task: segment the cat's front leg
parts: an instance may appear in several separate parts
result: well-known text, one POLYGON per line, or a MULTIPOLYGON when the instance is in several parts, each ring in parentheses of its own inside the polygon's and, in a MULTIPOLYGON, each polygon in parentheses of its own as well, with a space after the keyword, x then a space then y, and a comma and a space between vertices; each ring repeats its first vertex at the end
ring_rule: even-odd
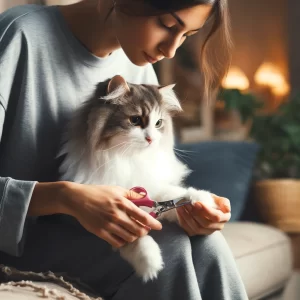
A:
MULTIPOLYGON (((178 186, 167 186, 165 190, 163 191, 158 199, 159 202, 174 199, 181 197, 188 199, 186 200, 190 200, 192 205, 197 202, 200 202, 208 206, 217 208, 216 207, 214 200, 211 193, 207 191, 203 190, 198 190, 191 187, 187 188, 185 188, 178 186)), ((178 220, 176 209, 172 209, 172 210, 166 212, 161 215, 160 219, 166 219, 172 222, 177 222, 178 220)))
POLYGON ((146 282, 149 280, 155 279, 160 271, 162 270, 164 265, 163 260, 160 249, 158 245, 151 236, 147 235, 140 238, 135 241, 124 246, 119 249, 121 256, 132 265, 136 272, 138 276, 142 277, 143 281, 146 282))
POLYGON ((187 189, 188 196, 191 201, 192 204, 195 204, 196 202, 200 202, 207 206, 215 208, 217 208, 213 197, 211 193, 207 191, 203 190, 198 190, 194 188, 191 187, 187 189))

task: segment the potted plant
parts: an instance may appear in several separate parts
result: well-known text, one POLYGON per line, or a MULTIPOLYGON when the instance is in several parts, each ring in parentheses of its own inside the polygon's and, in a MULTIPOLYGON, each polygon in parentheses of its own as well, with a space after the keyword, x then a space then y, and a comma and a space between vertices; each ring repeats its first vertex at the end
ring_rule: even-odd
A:
POLYGON ((269 115, 259 115, 254 117, 250 135, 261 147, 258 157, 255 172, 255 182, 254 186, 255 198, 259 203, 257 207, 261 215, 266 222, 279 228, 287 232, 300 232, 300 113, 300 93, 281 105, 276 112, 269 115))
MULTIPOLYGON (((250 133, 254 117, 259 109, 263 107, 263 102, 259 100, 256 96, 249 92, 245 92, 238 89, 228 89, 222 88, 219 92, 216 103, 215 110, 215 114, 216 118, 215 123, 218 123, 218 120, 224 120, 223 123, 223 127, 229 127, 229 131, 230 130, 237 133, 239 130, 240 134, 236 134, 240 140, 244 140, 249 138, 249 133, 250 133)), ((216 129, 218 129, 218 124, 215 124, 216 129)))

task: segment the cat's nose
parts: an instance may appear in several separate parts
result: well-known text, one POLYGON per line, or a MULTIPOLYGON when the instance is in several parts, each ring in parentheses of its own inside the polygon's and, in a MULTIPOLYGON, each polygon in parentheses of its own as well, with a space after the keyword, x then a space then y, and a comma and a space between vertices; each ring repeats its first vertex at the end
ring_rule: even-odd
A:
POLYGON ((151 144, 152 143, 152 139, 148 136, 145 137, 145 138, 148 143, 151 144))

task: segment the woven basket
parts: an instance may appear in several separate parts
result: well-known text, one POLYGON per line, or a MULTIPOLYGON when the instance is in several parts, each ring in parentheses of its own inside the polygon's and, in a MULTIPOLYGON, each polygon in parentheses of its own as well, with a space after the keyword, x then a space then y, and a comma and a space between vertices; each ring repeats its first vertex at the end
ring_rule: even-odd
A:
POLYGON ((285 232, 296 233, 300 233, 300 180, 281 179, 277 180, 265 180, 256 182, 254 188, 255 197, 258 211, 265 222, 279 228, 285 232))

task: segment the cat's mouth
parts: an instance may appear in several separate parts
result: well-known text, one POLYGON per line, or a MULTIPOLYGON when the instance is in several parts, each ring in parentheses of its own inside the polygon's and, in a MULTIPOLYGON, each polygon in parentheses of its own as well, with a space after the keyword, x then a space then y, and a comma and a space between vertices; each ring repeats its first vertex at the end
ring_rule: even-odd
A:
POLYGON ((143 141, 142 144, 141 142, 137 148, 140 149, 149 149, 147 148, 153 147, 153 143, 144 142, 146 143, 144 143, 143 141))

